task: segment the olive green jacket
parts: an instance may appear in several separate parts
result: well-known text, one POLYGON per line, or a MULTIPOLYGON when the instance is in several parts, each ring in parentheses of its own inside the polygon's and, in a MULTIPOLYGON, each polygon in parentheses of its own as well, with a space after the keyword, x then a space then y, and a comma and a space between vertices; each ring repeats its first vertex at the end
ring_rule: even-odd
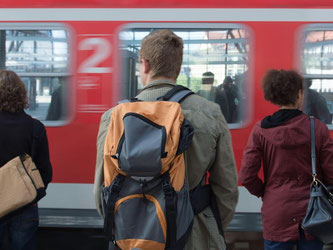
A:
MULTIPOLYGON (((185 156, 189 183, 191 190, 199 184, 208 171, 210 172, 209 182, 216 196, 222 224, 225 232, 227 226, 233 217, 238 198, 237 172, 233 152, 230 132, 218 105, 203 98, 197 95, 192 95, 183 100, 181 105, 185 118, 191 122, 194 128, 194 135, 192 143, 185 156)), ((185 248, 186 250, 225 249, 224 240, 218 231, 217 224, 209 206, 195 217, 192 230, 185 248)), ((101 119, 97 141, 97 156, 94 191, 97 209, 102 216, 101 199, 101 188, 103 181, 103 157, 104 143, 112 109, 104 113, 101 119)), ((163 95, 174 86, 174 83, 166 80, 159 80, 152 82, 145 86, 137 98, 146 101, 152 101, 163 95)))

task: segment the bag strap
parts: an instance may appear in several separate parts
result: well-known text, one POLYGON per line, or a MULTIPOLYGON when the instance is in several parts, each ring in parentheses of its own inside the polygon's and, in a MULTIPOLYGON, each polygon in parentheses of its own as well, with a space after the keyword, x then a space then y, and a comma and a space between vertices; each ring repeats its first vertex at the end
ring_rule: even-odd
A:
POLYGON ((158 98, 157 99, 157 100, 162 101, 169 101, 181 103, 186 97, 195 93, 191 91, 191 90, 181 85, 177 85, 174 87, 165 94, 165 95, 158 98))
POLYGON ((111 236, 111 240, 116 246, 115 242, 114 233, 114 212, 115 206, 119 196, 120 191, 122 187, 122 184, 125 178, 125 176, 118 174, 113 183, 111 187, 111 192, 108 198, 107 203, 107 210, 105 214, 104 223, 104 232, 106 236, 110 239, 111 236))
MULTIPOLYGON (((326 194, 330 197, 329 201, 333 206, 333 192, 324 184, 318 179, 315 177, 317 176, 316 169, 316 161, 315 142, 315 131, 314 120, 314 116, 310 116, 311 137, 311 154, 312 166, 313 184, 320 185, 321 185, 326 194)), ((311 191, 310 197, 322 196, 322 193, 312 192, 311 191)))
POLYGON ((315 132, 314 121, 314 117, 312 116, 310 116, 310 120, 311 138, 311 152, 312 174, 315 179, 316 175, 316 160, 315 143, 315 132))
POLYGON ((170 181, 170 176, 168 171, 163 175, 163 179, 162 186, 164 192, 165 198, 166 217, 167 225, 167 232, 166 249, 173 249, 176 247, 177 237, 177 196, 173 187, 170 181))

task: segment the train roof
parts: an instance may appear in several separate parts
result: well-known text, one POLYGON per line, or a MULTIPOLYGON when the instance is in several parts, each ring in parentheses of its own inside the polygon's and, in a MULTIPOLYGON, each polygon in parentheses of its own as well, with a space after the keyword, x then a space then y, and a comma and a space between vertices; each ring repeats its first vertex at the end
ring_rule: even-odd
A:
POLYGON ((284 0, 280 1, 274 0, 195 0, 120 0, 122 1, 116 0, 29 0, 31 1, 23 0, 0 0, 0 8, 333 8, 333 2, 330 0, 284 0))

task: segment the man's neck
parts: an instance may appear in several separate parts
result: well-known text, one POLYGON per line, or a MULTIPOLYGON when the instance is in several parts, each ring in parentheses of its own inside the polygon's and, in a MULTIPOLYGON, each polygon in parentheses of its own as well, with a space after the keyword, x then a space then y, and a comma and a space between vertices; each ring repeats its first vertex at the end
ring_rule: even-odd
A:
POLYGON ((202 87, 202 89, 206 91, 210 91, 213 85, 211 84, 203 84, 202 87))
POLYGON ((176 83, 176 80, 172 78, 162 77, 164 76, 160 77, 156 77, 152 78, 149 76, 148 76, 145 83, 143 83, 143 87, 150 83, 154 81, 161 80, 165 80, 170 81, 176 83))

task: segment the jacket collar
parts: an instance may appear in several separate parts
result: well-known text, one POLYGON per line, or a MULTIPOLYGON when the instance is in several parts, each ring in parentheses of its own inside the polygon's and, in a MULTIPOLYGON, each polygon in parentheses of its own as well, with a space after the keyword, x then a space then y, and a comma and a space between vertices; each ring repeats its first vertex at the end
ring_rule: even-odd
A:
POLYGON ((297 109, 280 109, 280 110, 274 113, 273 115, 265 117, 261 122, 261 127, 264 128, 270 128, 279 126, 285 123, 293 118, 302 114, 303 112, 297 109))
POLYGON ((177 84, 176 83, 170 80, 164 79, 160 79, 162 80, 155 80, 151 82, 150 82, 145 86, 143 87, 141 91, 143 91, 147 89, 159 86, 160 87, 165 86, 169 86, 173 87, 177 84))

